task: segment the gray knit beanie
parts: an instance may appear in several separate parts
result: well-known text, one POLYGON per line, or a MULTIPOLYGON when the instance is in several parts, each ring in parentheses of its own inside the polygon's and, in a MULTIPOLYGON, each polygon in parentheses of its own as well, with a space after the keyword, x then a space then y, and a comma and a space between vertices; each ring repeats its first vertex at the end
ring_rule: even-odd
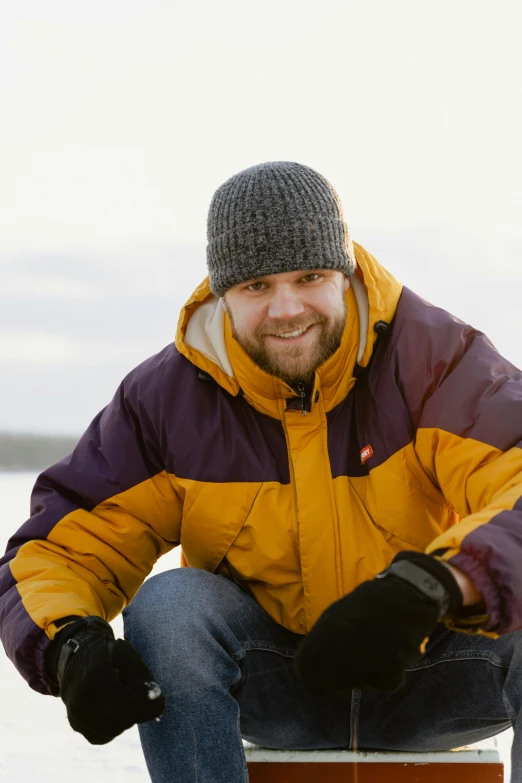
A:
POLYGON ((229 288, 245 280, 272 274, 303 269, 323 268, 340 270, 348 276, 354 273, 356 264, 352 242, 338 195, 326 178, 309 167, 293 162, 268 162, 243 170, 225 182, 214 194, 209 210, 207 228, 207 261, 212 292, 221 297, 229 288))

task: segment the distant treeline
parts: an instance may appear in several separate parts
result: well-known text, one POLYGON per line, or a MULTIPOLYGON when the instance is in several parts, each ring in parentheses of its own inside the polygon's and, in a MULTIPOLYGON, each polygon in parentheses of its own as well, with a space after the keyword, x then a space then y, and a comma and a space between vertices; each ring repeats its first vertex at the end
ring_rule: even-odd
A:
POLYGON ((38 471, 44 469, 71 452, 79 438, 67 436, 53 436, 7 433, 0 433, 0 471, 18 471, 31 470, 38 471))

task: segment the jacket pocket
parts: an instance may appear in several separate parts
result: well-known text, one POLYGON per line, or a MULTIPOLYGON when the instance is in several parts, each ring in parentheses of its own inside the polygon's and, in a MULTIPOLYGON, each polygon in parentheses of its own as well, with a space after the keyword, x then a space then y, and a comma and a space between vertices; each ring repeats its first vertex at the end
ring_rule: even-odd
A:
POLYGON ((460 518, 441 492, 419 467, 418 462, 411 453, 411 449, 407 447, 404 451, 372 470, 366 480, 361 497, 372 523, 407 544, 424 551, 429 544, 445 530, 458 522, 460 518))
POLYGON ((212 572, 216 570, 228 551, 247 520, 256 498, 264 482, 213 483, 190 480, 178 480, 185 488, 185 508, 188 509, 182 518, 180 543, 186 560, 189 566, 203 569, 212 572))

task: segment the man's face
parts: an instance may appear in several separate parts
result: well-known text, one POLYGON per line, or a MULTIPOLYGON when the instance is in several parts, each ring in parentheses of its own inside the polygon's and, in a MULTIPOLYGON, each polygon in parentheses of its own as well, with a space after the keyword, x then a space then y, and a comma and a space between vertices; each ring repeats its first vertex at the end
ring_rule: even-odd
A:
POLYGON ((346 322, 345 292, 349 285, 348 279, 338 270, 316 269, 307 271, 301 270, 270 275, 245 281, 229 289, 224 296, 224 303, 231 321, 234 337, 257 365, 267 373, 279 377, 291 385, 307 381, 319 366, 325 362, 339 347, 346 322))

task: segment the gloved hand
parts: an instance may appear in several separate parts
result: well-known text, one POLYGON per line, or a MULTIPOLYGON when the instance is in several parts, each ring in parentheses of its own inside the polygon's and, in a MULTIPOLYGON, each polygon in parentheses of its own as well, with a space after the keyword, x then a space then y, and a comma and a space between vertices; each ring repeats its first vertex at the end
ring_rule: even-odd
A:
POLYGON ((58 684, 60 696, 66 705, 68 717, 71 727, 82 734, 92 744, 104 744, 135 724, 159 718, 165 707, 164 698, 151 673, 130 643, 121 639, 116 640, 109 624, 99 617, 77 618, 58 633, 48 648, 46 659, 47 670, 52 679, 58 684))
POLYGON ((317 695, 347 695, 351 688, 371 686, 380 689, 394 691, 403 683, 405 670, 421 658, 423 641, 430 635, 441 618, 460 609, 462 602, 462 594, 450 570, 442 563, 431 556, 414 552, 402 552, 394 558, 391 566, 372 580, 364 582, 353 591, 328 607, 298 648, 294 663, 295 670, 309 690, 317 695))

